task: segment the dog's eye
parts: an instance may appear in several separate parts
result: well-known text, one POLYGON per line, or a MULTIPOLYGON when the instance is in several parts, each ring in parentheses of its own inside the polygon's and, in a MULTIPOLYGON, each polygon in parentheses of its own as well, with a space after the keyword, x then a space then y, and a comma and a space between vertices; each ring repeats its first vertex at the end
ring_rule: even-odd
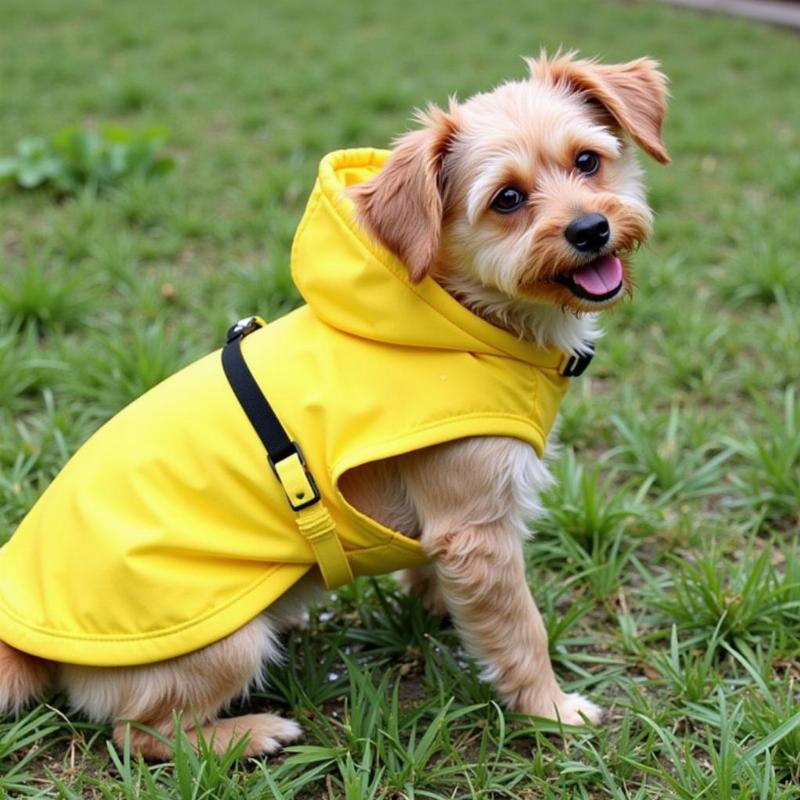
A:
POLYGON ((505 186, 495 196, 491 203, 491 208, 498 212, 503 214, 513 212, 522 206, 526 199, 522 192, 511 186, 505 186))
POLYGON ((600 158, 596 153, 589 151, 583 151, 578 154, 575 160, 575 167, 582 173, 588 175, 592 175, 596 174, 600 166, 600 158))

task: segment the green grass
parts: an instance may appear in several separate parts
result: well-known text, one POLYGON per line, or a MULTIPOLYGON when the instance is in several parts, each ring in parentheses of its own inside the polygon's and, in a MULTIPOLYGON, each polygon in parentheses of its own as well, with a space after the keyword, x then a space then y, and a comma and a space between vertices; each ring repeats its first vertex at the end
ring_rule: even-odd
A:
POLYGON ((298 301, 287 272, 289 246, 321 155, 340 146, 379 145, 407 127, 411 107, 482 89, 524 72, 519 56, 562 45, 612 61, 654 55, 670 76, 673 99, 665 134, 674 162, 668 169, 646 165, 657 220, 655 240, 636 257, 637 297, 611 315, 594 364, 565 400, 562 436, 568 447, 556 469, 560 484, 546 497, 550 511, 529 551, 531 585, 550 631, 552 657, 564 685, 595 697, 609 712, 599 728, 569 731, 502 711, 445 622, 425 616, 416 600, 399 595, 390 580, 358 582, 313 611, 308 631, 289 636, 287 664, 247 706, 275 708, 302 721, 306 739, 275 760, 242 760, 235 749, 221 758, 178 739, 172 761, 152 766, 107 746, 108 729, 65 717, 62 697, 18 720, 0 720, 0 797, 135 798, 677 798, 786 800, 796 797, 800 771, 800 554, 800 403, 800 236, 795 205, 800 191, 800 120, 796 36, 777 29, 645 3, 511 0, 499 5, 482 2, 262 2, 124 3, 5 0, 0 29, 0 156, 13 154, 18 140, 113 123, 135 132, 165 127, 176 168, 163 177, 134 176, 97 192, 92 185, 72 196, 0 185, 0 541, 5 540, 60 466, 103 420, 164 376, 219 344, 229 321, 254 311, 273 319, 298 301))

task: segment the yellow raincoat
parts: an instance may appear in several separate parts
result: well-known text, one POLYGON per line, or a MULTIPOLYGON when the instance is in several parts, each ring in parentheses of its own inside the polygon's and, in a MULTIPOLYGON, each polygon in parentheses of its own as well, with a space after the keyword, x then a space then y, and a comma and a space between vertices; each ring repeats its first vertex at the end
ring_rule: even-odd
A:
MULTIPOLYGON (((149 663, 187 653, 226 636, 268 607, 315 564, 314 551, 300 533, 284 491, 268 467, 264 450, 223 374, 218 350, 171 377, 122 410, 83 445, 51 484, 0 553, 0 639, 24 651, 58 661, 103 666, 149 663)), ((376 174, 389 154, 364 148, 326 156, 292 248, 292 273, 307 304, 246 337, 241 347, 248 366, 290 435, 301 444, 354 575, 374 575, 427 562, 418 543, 369 519, 348 504, 337 487, 342 474, 357 466, 462 437, 498 435, 520 438, 542 453, 568 379, 558 373, 568 359, 560 352, 537 349, 467 311, 431 279, 412 285, 403 264, 358 229, 344 188, 376 174)))

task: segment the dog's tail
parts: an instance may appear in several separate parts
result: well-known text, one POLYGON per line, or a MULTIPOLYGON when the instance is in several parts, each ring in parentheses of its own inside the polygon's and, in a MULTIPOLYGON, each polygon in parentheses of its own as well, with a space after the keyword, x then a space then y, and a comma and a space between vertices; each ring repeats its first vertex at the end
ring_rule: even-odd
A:
POLYGON ((12 712, 19 713, 29 701, 40 696, 52 681, 53 663, 22 652, 0 641, 0 715, 12 712))

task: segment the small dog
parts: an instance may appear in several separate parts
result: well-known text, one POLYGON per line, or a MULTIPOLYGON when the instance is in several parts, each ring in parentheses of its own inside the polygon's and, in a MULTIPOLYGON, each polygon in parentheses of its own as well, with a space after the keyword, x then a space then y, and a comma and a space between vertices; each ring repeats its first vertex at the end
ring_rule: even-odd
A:
MULTIPOLYGON (((442 109, 432 106, 417 115, 421 127, 400 137, 384 169, 348 190, 363 231, 403 262, 414 284, 431 278, 470 312, 533 347, 554 348, 571 355, 585 355, 596 337, 595 313, 613 306, 633 289, 628 254, 647 237, 652 221, 630 140, 662 164, 670 161, 660 135, 666 108, 666 79, 648 58, 620 65, 603 65, 569 55, 528 59, 530 76, 442 109)), ((515 437, 483 435, 459 439, 357 467, 342 475, 340 489, 354 508, 383 525, 418 540, 432 564, 405 571, 403 581, 434 613, 449 613, 466 646, 509 709, 574 724, 599 721, 601 709, 582 695, 562 692, 549 661, 546 630, 526 583, 522 545, 528 534, 527 522, 539 513, 538 494, 553 481, 546 465, 531 445, 515 437)), ((313 569, 267 610, 225 638, 191 653, 156 663, 125 667, 84 666, 43 660, 0 642, 0 710, 17 710, 52 684, 64 688, 74 709, 97 721, 114 721, 114 740, 122 743, 128 719, 172 736, 173 711, 180 711, 190 739, 197 741, 197 725, 220 752, 247 733, 247 755, 272 753, 301 734, 296 722, 265 713, 224 719, 218 715, 232 699, 261 682, 264 664, 280 660, 277 632, 291 624, 320 585, 319 573, 313 569)), ((169 758, 171 748, 139 728, 131 730, 131 745, 149 759, 169 758)))

